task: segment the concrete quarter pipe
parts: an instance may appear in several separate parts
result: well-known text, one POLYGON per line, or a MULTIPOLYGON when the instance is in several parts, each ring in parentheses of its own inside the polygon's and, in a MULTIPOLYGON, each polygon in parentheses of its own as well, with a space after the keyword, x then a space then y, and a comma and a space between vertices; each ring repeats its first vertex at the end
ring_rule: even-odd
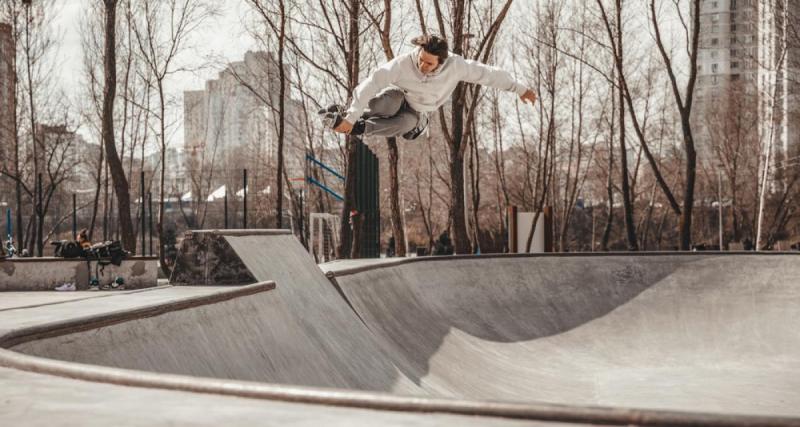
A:
POLYGON ((552 419, 581 422, 665 424, 796 425, 800 422, 800 258, 796 255, 662 254, 654 255, 449 257, 422 259, 351 269, 333 264, 333 285, 295 238, 288 234, 250 235, 220 233, 257 281, 274 281, 275 287, 209 304, 201 304, 57 334, 42 334, 13 342, 12 350, 34 356, 119 368, 220 379, 375 393, 390 409, 395 395, 410 408, 416 402, 438 402, 439 412, 447 412, 447 401, 470 410, 453 412, 481 414, 480 404, 517 410, 515 418, 552 419), (562 415, 546 417, 551 409, 562 415))

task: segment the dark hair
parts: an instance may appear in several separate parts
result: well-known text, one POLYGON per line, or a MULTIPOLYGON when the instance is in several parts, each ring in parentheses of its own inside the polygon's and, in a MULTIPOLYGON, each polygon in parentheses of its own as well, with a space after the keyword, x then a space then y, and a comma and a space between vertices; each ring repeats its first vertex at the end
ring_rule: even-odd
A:
POLYGON ((438 57, 441 64, 448 58, 448 44, 446 40, 440 36, 424 34, 411 40, 412 44, 422 47, 425 51, 438 57))

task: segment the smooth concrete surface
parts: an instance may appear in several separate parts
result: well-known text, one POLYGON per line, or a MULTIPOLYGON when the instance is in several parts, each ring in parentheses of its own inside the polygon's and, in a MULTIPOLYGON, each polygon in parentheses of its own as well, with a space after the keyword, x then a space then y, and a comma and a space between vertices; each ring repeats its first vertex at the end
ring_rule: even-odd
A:
POLYGON ((612 414, 620 410, 629 424, 671 425, 676 422, 652 422, 662 410, 690 416, 681 424, 768 425, 764 419, 735 418, 742 416, 786 417, 771 424, 800 426, 800 258, 796 255, 657 255, 442 257, 393 262, 372 268, 364 263, 331 269, 332 284, 291 235, 249 236, 239 234, 224 237, 258 281, 274 280, 275 288, 201 305, 195 305, 72 330, 48 333, 46 327, 66 318, 90 320, 109 312, 121 314, 149 304, 162 304, 191 294, 229 293, 231 288, 171 287, 154 291, 0 311, 0 337, 31 329, 37 332, 10 344, 14 352, 40 357, 107 366, 105 373, 113 378, 116 368, 202 377, 231 381, 229 389, 259 389, 264 384, 299 386, 318 396, 366 392, 388 401, 399 395, 408 406, 444 399, 468 399, 468 405, 558 405, 560 409, 619 408, 591 414, 612 414), (692 421, 691 414, 710 414, 692 421))
POLYGON ((393 392, 403 394, 425 394, 421 389, 403 377, 388 354, 383 352, 304 249, 290 233, 271 236, 225 236, 258 280, 268 276, 278 283, 276 291, 136 320, 99 329, 24 343, 14 348, 23 353, 85 363, 176 374, 310 386, 393 392))
MULTIPOLYGON (((48 298, 53 294, 42 293, 38 300, 30 293, 22 294, 25 306, 0 311, 0 338, 30 328, 40 328, 45 329, 50 325, 58 325, 68 322, 77 322, 115 313, 125 313, 135 310, 164 304, 183 298, 207 296, 226 292, 226 288, 204 287, 184 287, 178 288, 167 286, 163 287, 132 291, 110 292, 106 293, 85 291, 70 293, 70 297, 84 297, 75 299, 55 302, 48 298)), ((15 293, 0 293, 0 298, 4 298, 15 293)))
MULTIPOLYGON (((180 376, 67 362, 35 357, 0 349, 0 365, 18 369, 0 369, 0 410, 5 402, 10 409, 0 412, 0 426, 12 421, 16 425, 89 425, 104 423, 124 425, 156 424, 185 425, 205 425, 206 421, 215 422, 224 417, 234 423, 250 421, 254 415, 269 417, 257 424, 284 424, 317 425, 321 423, 340 425, 565 425, 564 420, 580 421, 599 418, 609 425, 629 424, 629 419, 642 419, 642 413, 621 410, 590 410, 575 414, 572 407, 521 405, 399 397, 382 393, 361 393, 343 390, 313 388, 180 376), (129 400, 132 407, 149 409, 147 414, 122 411, 129 400), (214 408, 206 419, 205 413, 213 403, 214 408), (115 410, 102 409, 113 404, 115 410), (525 419, 523 424, 512 419, 525 419), (202 394, 213 394, 205 399, 202 394)), ((86 330, 91 334, 136 319, 155 317, 165 313, 188 310, 179 303, 208 297, 205 305, 217 304, 235 294, 240 298, 264 292, 274 292, 274 287, 257 284, 244 287, 163 287, 128 295, 118 294, 104 298, 89 298, 52 304, 42 303, 0 312, 0 341, 3 347, 21 337, 43 338, 53 331, 59 336, 67 329, 86 330), (161 313, 153 312, 152 308, 163 308, 161 313), (258 292, 247 292, 249 287, 258 292)), ((675 419, 674 415, 665 413, 667 421, 675 419)), ((152 342, 149 351, 162 343, 152 342)), ((173 349, 182 343, 168 343, 173 349)), ((28 293, 28 303, 35 294, 28 293)), ((121 336, 117 340, 123 341, 129 337, 121 336)))
POLYGON ((382 411, 263 400, 165 390, 157 390, 89 382, 0 368, 0 424, 7 426, 43 427, 64 426, 158 426, 162 425, 181 426, 348 426, 443 426, 540 426, 569 427, 577 424, 526 421, 432 413, 428 414, 382 411))
POLYGON ((0 295, 0 310, 9 310, 35 306, 67 302, 84 299, 91 296, 86 292, 5 292, 0 295))
MULTIPOLYGON (((336 260, 323 263, 318 265, 321 270, 326 273, 335 273, 341 271, 347 271, 355 269, 371 268, 383 265, 400 264, 416 260, 417 257, 402 258, 396 257, 389 258, 357 259, 336 260)), ((426 257, 419 257, 419 259, 426 259, 426 257)))
MULTIPOLYGON (((96 298, 104 298, 150 291, 158 289, 158 286, 149 288, 134 290, 104 290, 90 291, 42 292, 38 291, 26 292, 6 292, 0 293, 0 311, 13 310, 24 308, 30 308, 96 298)), ((168 287, 168 283, 165 282, 158 285, 163 288, 168 287)))
POLYGON ((793 255, 764 256, 644 255, 637 256, 434 259, 386 266, 335 277, 355 310, 410 379, 432 394, 483 399, 520 400, 710 412, 799 416, 800 408, 800 257, 793 255))
POLYGON ((117 276, 124 277, 126 289, 139 289, 157 286, 158 260, 152 257, 132 257, 123 261, 120 266, 110 265, 97 269, 95 260, 89 264, 83 259, 46 258, 20 258, 0 259, 0 292, 9 291, 53 291, 55 287, 67 282, 75 283, 78 289, 87 289, 89 285, 89 276, 97 274, 101 284, 110 284, 117 276))

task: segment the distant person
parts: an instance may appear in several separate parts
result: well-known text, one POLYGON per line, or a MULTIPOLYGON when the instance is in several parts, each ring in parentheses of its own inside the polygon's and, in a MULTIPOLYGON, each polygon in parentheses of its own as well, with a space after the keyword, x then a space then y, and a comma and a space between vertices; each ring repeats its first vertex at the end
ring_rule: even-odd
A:
POLYGON ((88 229, 83 229, 79 232, 78 237, 78 243, 83 250, 89 249, 92 245, 92 244, 88 237, 88 229))
POLYGON ((319 111, 326 126, 337 132, 353 135, 391 137, 401 136, 405 139, 414 140, 427 128, 429 113, 436 111, 448 100, 458 84, 462 82, 472 83, 516 93, 523 102, 536 103, 536 94, 524 84, 517 81, 506 71, 449 52, 448 43, 444 38, 434 35, 422 35, 411 40, 416 48, 410 52, 398 56, 374 70, 368 77, 355 88, 350 105, 347 110, 341 105, 335 104, 319 111))
POLYGON ((447 231, 444 231, 439 237, 435 245, 434 255, 449 255, 453 254, 453 247, 447 231))
POLYGON ((394 257, 396 252, 396 242, 394 236, 390 236, 387 246, 386 256, 389 257, 394 257))

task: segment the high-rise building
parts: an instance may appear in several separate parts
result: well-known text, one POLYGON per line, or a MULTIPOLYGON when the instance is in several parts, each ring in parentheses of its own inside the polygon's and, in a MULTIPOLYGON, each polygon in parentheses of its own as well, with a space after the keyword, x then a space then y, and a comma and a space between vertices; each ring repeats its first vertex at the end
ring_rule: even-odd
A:
POLYGON ((11 26, 4 23, 0 23, 0 168, 6 168, 13 170, 12 164, 13 160, 14 123, 15 99, 15 86, 14 59, 15 53, 13 35, 11 26))
POLYGON ((800 62, 800 42, 791 30, 790 21, 800 19, 800 0, 702 0, 701 6, 698 72, 693 118, 699 161, 709 165, 717 164, 720 145, 734 137, 754 147, 772 147, 770 158, 777 175, 788 160, 800 154, 800 106, 797 102, 800 86, 797 73, 800 62))
MULTIPOLYGON (((279 87, 277 64, 272 54, 263 51, 246 53, 243 61, 231 63, 226 69, 220 72, 217 79, 207 81, 204 90, 184 91, 184 148, 187 174, 201 176, 210 174, 213 165, 216 185, 223 185, 226 174, 237 176, 242 168, 248 168, 252 185, 264 187, 252 190, 270 192, 268 177, 273 177, 277 168, 277 115, 279 87)), ((291 99, 287 88, 285 101, 287 122, 284 152, 286 157, 284 163, 290 177, 302 176, 302 162, 299 158, 303 151, 303 141, 296 130, 300 128, 293 124, 298 121, 300 108, 298 102, 291 99)))

